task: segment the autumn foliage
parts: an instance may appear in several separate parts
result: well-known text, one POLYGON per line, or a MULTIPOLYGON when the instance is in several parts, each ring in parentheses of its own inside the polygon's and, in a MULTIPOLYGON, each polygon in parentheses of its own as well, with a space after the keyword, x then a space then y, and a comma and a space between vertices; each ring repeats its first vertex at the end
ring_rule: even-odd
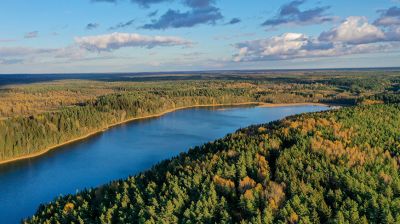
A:
POLYGON ((400 223, 400 186, 399 167, 400 105, 369 105, 317 113, 299 115, 265 125, 258 125, 240 130, 223 138, 194 149, 173 159, 162 162, 148 171, 125 180, 116 181, 99 188, 85 190, 75 195, 67 195, 39 208, 37 214, 24 222, 29 223, 83 223, 218 223, 400 223))

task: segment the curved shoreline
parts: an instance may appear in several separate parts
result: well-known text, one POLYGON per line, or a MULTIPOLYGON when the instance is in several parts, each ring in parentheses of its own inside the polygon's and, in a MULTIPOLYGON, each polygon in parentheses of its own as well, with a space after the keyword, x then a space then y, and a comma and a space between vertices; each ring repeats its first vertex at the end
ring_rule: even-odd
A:
POLYGON ((19 161, 33 158, 41 156, 49 152, 58 148, 78 141, 83 140, 97 134, 105 131, 113 127, 123 124, 138 120, 160 117, 169 113, 185 109, 206 107, 223 106, 233 106, 254 105, 260 107, 274 107, 297 106, 304 106, 308 105, 313 106, 329 106, 331 105, 320 103, 288 103, 278 104, 258 102, 242 102, 244 103, 221 104, 214 104, 196 105, 181 107, 170 109, 160 113, 132 118, 112 124, 106 127, 96 131, 91 132, 83 136, 61 143, 47 148, 42 151, 31 154, 18 157, 1 161, 0 162, 0 166, 5 164, 19 161))

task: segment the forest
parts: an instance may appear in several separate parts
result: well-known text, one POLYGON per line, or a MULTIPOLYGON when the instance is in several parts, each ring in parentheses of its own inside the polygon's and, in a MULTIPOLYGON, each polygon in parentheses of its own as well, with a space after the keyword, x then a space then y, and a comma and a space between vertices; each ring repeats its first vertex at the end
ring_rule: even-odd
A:
POLYGON ((295 72, 279 74, 265 74, 261 73, 253 74, 242 73, 236 74, 225 74, 173 75, 125 77, 116 76, 115 80, 111 79, 99 80, 57 80, 36 83, 12 85, 13 84, 0 86, 0 162, 42 152, 49 148, 62 144, 105 129, 112 125, 137 117, 153 115, 176 108, 200 105, 225 104, 230 104, 251 102, 260 103, 301 103, 308 102, 347 105, 385 103, 394 103, 400 101, 398 96, 400 81, 400 73, 393 71, 388 72, 352 71, 343 72, 331 71, 321 71, 317 72, 295 72))
POLYGON ((114 94, 104 95, 80 105, 68 106, 63 107, 58 111, 42 113, 28 116, 19 116, 10 118, 0 121, 0 159, 2 160, 38 152, 49 147, 66 142, 70 140, 84 136, 90 133, 105 129, 109 126, 132 118, 157 114, 171 109, 197 105, 230 104, 245 102, 250 102, 252 99, 240 90, 209 90, 201 89, 203 90, 181 91, 173 91, 131 92, 120 94, 114 94))
MULTIPOLYGON (((242 129, 223 138, 192 149, 176 157, 159 163, 149 170, 123 180, 118 180, 96 188, 87 189, 76 194, 56 198, 53 202, 40 206, 34 216, 22 221, 26 223, 400 223, 400 180, 399 176, 400 154, 400 104, 361 104, 360 105, 322 112, 297 115, 267 124, 257 125, 242 129)), ((112 110, 116 107, 108 103, 99 103, 104 110, 112 110)))

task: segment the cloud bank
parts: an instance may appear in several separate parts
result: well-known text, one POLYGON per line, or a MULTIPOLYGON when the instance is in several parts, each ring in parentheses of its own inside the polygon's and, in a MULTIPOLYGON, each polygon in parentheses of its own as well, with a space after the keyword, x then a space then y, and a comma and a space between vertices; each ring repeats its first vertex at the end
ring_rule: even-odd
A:
POLYGON ((352 16, 353 17, 348 17, 345 21, 338 26, 328 31, 321 34, 319 38, 321 41, 325 41, 342 42, 352 44, 358 44, 373 43, 385 40, 385 35, 383 31, 375 25, 369 24, 366 17, 362 17, 352 16))
POLYGON ((339 25, 327 31, 323 32, 317 37, 310 37, 304 34, 298 33, 286 33, 282 35, 259 40, 247 41, 235 44, 234 47, 239 51, 232 57, 235 62, 244 61, 282 60, 300 58, 325 57, 341 56, 344 55, 388 51, 400 48, 400 31, 399 27, 388 29, 384 29, 368 22, 366 17, 351 16, 346 19, 339 25))
MULTIPOLYGON (((0 47, 0 64, 4 65, 19 64, 27 62, 31 63, 49 60, 80 61, 84 60, 86 58, 92 53, 110 52, 127 47, 140 47, 150 49, 156 47, 171 47, 176 46, 187 47, 192 45, 192 42, 179 37, 171 36, 149 36, 132 33, 112 33, 103 35, 77 37, 74 39, 74 43, 68 46, 59 48, 42 48, 20 47, 0 47)), ((115 56, 110 55, 109 58, 113 58, 115 56)))
POLYGON ((75 43, 81 48, 92 52, 111 51, 122 48, 127 47, 138 47, 153 48, 159 46, 188 46, 193 43, 189 41, 179 37, 169 36, 147 36, 134 33, 113 33, 111 34, 93 36, 79 37, 75 38, 75 43))

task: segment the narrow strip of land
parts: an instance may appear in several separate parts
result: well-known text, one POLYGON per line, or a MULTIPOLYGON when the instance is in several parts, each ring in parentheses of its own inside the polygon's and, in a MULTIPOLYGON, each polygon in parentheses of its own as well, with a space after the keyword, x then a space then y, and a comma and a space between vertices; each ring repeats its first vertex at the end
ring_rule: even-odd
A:
POLYGON ((310 105, 317 106, 330 106, 330 105, 322 103, 275 103, 259 103, 258 107, 277 107, 294 106, 306 106, 310 105))
POLYGON ((214 104, 196 105, 181 107, 170 109, 160 113, 149 115, 136 117, 132 118, 119 122, 109 125, 106 127, 89 133, 80 137, 76 138, 70 140, 47 148, 39 152, 10 159, 0 161, 0 165, 33 158, 41 156, 53 150, 66 145, 85 139, 97 134, 105 131, 111 128, 119 125, 137 120, 140 120, 154 118, 162 116, 166 114, 180 110, 193 108, 200 107, 204 107, 227 106, 236 106, 253 105, 261 107, 273 107, 296 106, 304 106, 308 105, 321 106, 329 106, 328 104, 318 103, 286 103, 288 104, 283 103, 275 104, 271 103, 255 102, 242 102, 244 103, 221 104, 214 104))

